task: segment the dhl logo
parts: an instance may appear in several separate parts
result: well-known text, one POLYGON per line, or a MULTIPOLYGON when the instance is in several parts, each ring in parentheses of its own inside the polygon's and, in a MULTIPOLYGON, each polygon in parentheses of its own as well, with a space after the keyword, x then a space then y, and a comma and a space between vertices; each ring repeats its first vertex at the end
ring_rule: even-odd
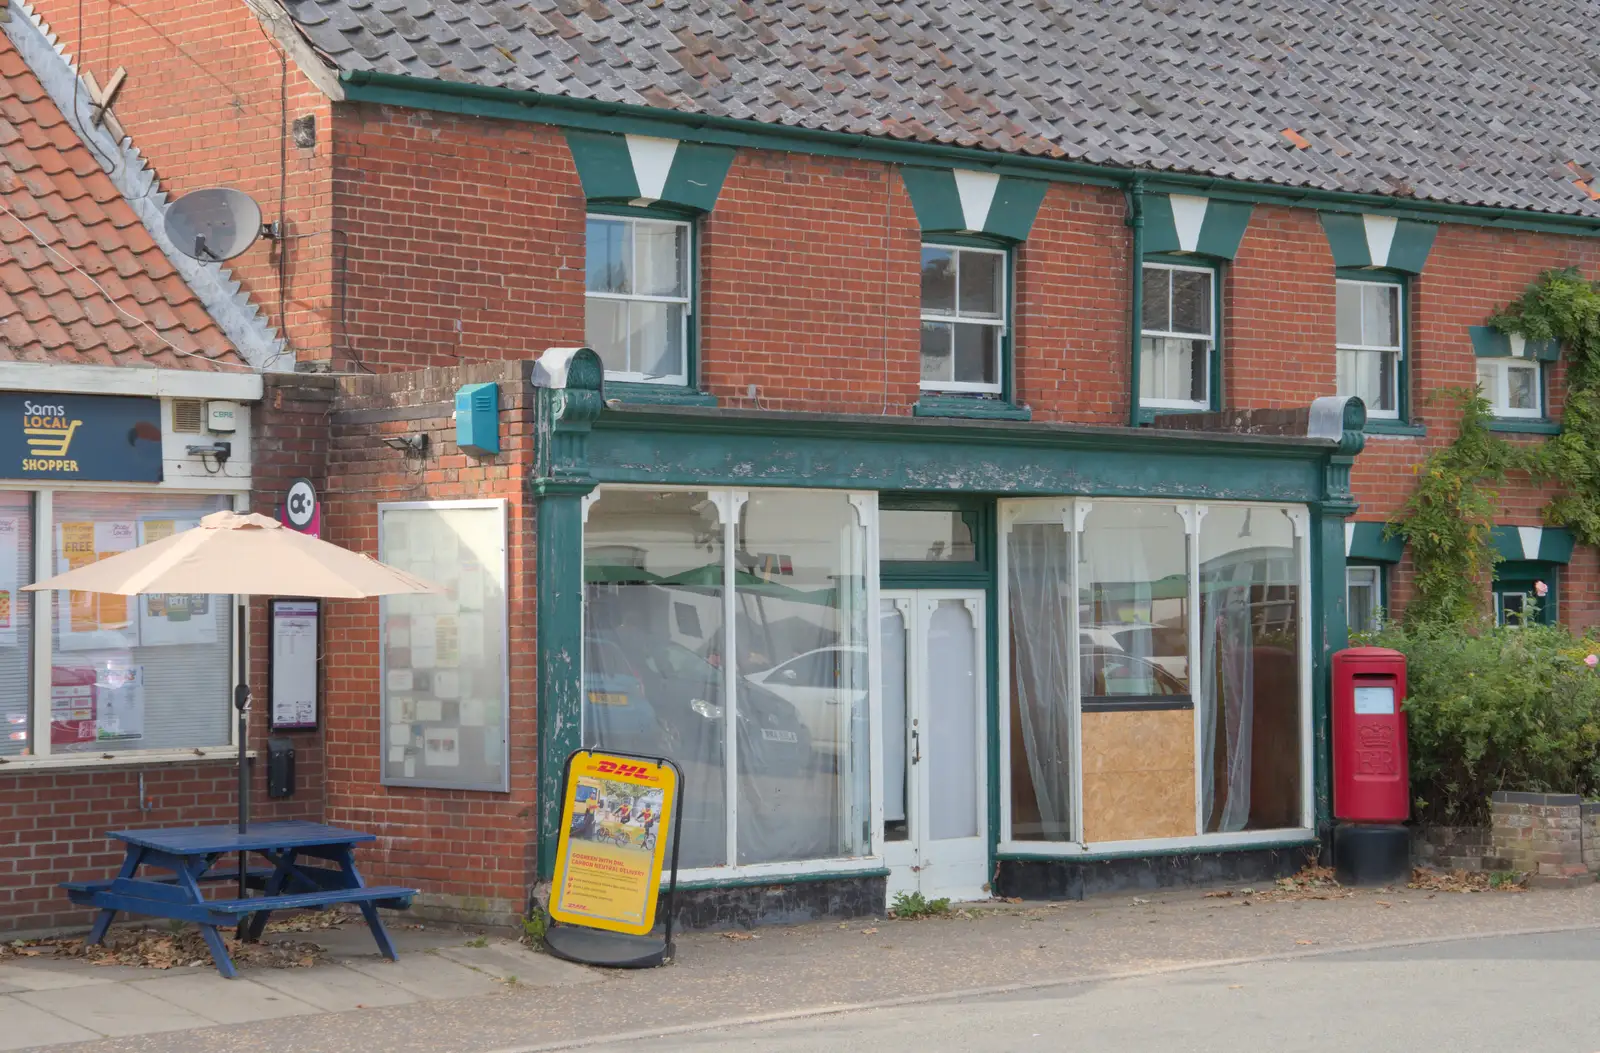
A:
POLYGON ((24 431, 31 455, 48 458, 61 458, 66 456, 75 433, 83 421, 74 419, 69 423, 63 418, 50 418, 31 416, 25 419, 24 431))
POLYGON ((612 774, 624 777, 641 778, 647 778, 649 770, 646 765, 626 764, 621 764, 615 761, 601 759, 596 762, 594 770, 599 773, 606 774, 612 774))

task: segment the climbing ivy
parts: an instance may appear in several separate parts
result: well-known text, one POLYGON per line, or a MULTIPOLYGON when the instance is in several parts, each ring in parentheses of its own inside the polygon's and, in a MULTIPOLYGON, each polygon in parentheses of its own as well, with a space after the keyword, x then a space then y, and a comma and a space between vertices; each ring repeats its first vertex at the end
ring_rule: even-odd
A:
POLYGON ((1409 626, 1467 622, 1480 614, 1488 593, 1482 584, 1498 558, 1492 540, 1492 530, 1500 502, 1497 488, 1512 470, 1529 467, 1529 454, 1488 429, 1492 417, 1488 403, 1476 389, 1451 388, 1441 390, 1435 397, 1458 402, 1462 413, 1460 431, 1453 442, 1434 451, 1417 470, 1417 486, 1387 529, 1408 541, 1415 567, 1414 595, 1404 615, 1409 626))
POLYGON ((1433 452, 1418 470, 1418 486, 1389 526, 1389 532, 1407 539, 1416 566, 1415 597, 1406 609, 1406 622, 1417 625, 1464 622, 1478 616, 1489 593, 1483 582, 1497 560, 1491 533, 1499 506, 1498 488, 1513 470, 1556 482, 1557 490, 1543 512, 1548 524, 1569 527, 1580 542, 1600 546, 1600 286, 1588 282, 1576 267, 1546 271, 1526 292, 1487 321, 1493 328, 1534 341, 1558 340, 1566 365, 1566 396, 1561 433, 1543 444, 1528 446, 1507 442, 1486 427, 1492 418, 1488 403, 1476 389, 1449 389, 1438 394, 1460 404, 1462 425, 1454 442, 1433 452))

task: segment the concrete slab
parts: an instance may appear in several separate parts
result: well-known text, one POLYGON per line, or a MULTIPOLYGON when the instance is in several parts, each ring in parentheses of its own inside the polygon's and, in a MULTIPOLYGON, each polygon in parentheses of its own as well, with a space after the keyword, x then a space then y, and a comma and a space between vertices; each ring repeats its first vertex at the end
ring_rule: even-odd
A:
POLYGON ((584 983, 594 978, 585 967, 532 951, 522 945, 509 941, 492 941, 482 948, 460 944, 437 949, 437 955, 502 980, 515 976, 519 986, 561 986, 584 983))
POLYGON ((100 1033, 70 1022, 54 1014, 27 1004, 15 998, 0 996, 0 1050, 12 1050, 63 1043, 89 1041, 102 1037, 100 1033))
MULTIPOLYGON (((352 924, 339 929, 323 930, 306 934, 286 934, 295 937, 310 940, 324 947, 331 956, 338 959, 362 959, 383 960, 368 927, 363 924, 352 924)), ((387 929, 402 959, 408 955, 444 946, 459 945, 466 937, 459 932, 445 929, 404 929, 397 924, 389 923, 387 929)))
POLYGON ((432 1000, 471 997, 504 989, 490 976, 451 961, 438 953, 403 954, 397 963, 380 958, 374 961, 352 961, 348 967, 368 976, 394 985, 422 1000, 432 1000))
POLYGON ((138 989, 132 984, 96 984, 91 994, 80 987, 33 992, 10 996, 73 1023, 113 1037, 201 1027, 211 1023, 206 1019, 138 989))
POLYGON ((263 986, 322 1010, 333 1012, 411 1004, 419 999, 400 987, 343 965, 327 964, 306 969, 266 970, 251 974, 251 978, 263 986))
POLYGON ((93 967, 80 964, 79 968, 66 970, 47 967, 45 963, 33 964, 0 966, 0 982, 25 991, 42 991, 73 988, 111 983, 114 977, 106 975, 98 975, 90 971, 93 967))
POLYGON ((314 1013, 320 1008, 241 976, 233 980, 224 979, 213 970, 202 971, 197 969, 177 977, 131 983, 127 985, 213 1022, 223 1024, 240 1023, 314 1013))

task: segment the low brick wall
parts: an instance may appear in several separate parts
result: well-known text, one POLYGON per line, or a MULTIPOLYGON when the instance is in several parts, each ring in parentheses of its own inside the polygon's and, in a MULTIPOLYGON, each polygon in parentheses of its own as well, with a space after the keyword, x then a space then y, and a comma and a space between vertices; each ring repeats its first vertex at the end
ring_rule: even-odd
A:
POLYGON ((1596 876, 1585 862, 1585 805, 1577 794, 1549 794, 1497 791, 1491 798, 1492 846, 1495 855, 1504 858, 1511 869, 1528 874, 1531 886, 1547 888, 1573 887, 1593 882, 1596 876))
POLYGON ((1589 871, 1593 874, 1600 875, 1600 801, 1587 801, 1581 806, 1582 826, 1581 824, 1583 860, 1589 871))
POLYGON ((1444 871, 1462 870, 1476 872, 1510 869, 1508 865, 1494 854, 1491 827, 1420 826, 1413 829, 1412 854, 1414 864, 1444 871))

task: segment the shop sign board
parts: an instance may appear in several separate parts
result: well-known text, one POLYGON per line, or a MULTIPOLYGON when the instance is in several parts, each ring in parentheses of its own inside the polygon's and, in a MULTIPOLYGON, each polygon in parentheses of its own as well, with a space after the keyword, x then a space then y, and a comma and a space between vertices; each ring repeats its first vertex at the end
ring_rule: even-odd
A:
POLYGON ((580 749, 569 758, 564 789, 563 816, 549 909, 553 921, 629 935, 647 935, 654 926, 668 835, 675 821, 679 775, 672 762, 580 749))
POLYGON ((147 397, 78 395, 58 393, 0 392, 0 479, 55 479, 159 483, 162 479, 162 432, 160 399, 147 397))

